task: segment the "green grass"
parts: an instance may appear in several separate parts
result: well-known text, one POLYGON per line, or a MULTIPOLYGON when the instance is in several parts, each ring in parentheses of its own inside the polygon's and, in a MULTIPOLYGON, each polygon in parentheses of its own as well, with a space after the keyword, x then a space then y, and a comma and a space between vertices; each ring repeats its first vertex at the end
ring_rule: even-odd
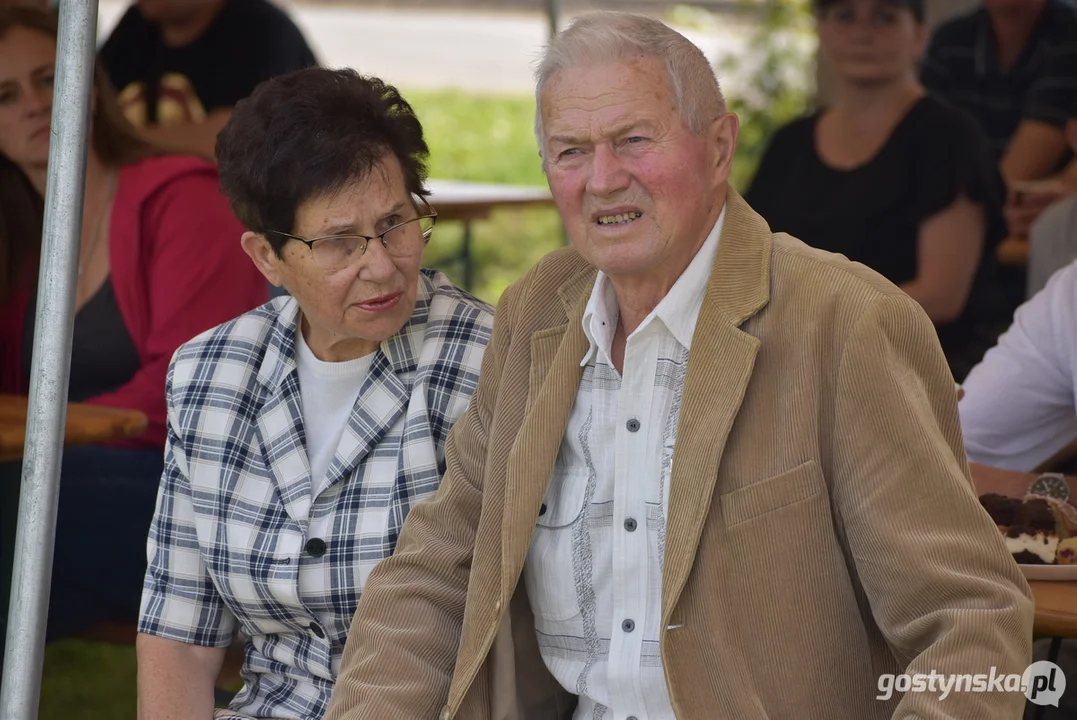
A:
POLYGON ((136 716, 136 664, 134 647, 118 646, 74 640, 67 640, 51 644, 46 650, 43 672, 39 720, 133 720, 136 716))
MULTIPOLYGON (((545 185, 532 129, 534 106, 532 97, 478 97, 456 92, 405 92, 424 125, 431 151, 430 172, 431 177, 526 185, 545 185)), ((43 677, 40 720, 126 720, 135 718, 135 656, 133 648, 69 640, 47 648, 43 677)), ((496 211, 487 221, 475 223, 473 251, 477 270, 474 292, 494 304, 503 290, 545 254, 563 244, 563 230, 555 209, 532 208, 496 211)), ((455 282, 462 282, 461 268, 454 260, 463 233, 459 222, 438 225, 424 264, 444 270, 455 282)), ((735 177, 747 178, 758 152, 760 139, 751 137, 750 144, 739 149, 735 177)))
MULTIPOLYGON (((468 95, 458 91, 430 92, 404 91, 424 126, 431 153, 430 177, 522 185, 546 185, 532 129, 534 102, 531 97, 492 97, 468 95)), ((553 208, 521 208, 496 210, 488 220, 474 223, 472 252, 475 270, 474 293, 487 301, 495 304, 503 290, 545 254, 563 244, 562 225, 553 208)), ((423 263, 445 272, 454 282, 463 283, 462 265, 454 261, 460 250, 463 232, 462 223, 443 223, 437 227, 423 263)))

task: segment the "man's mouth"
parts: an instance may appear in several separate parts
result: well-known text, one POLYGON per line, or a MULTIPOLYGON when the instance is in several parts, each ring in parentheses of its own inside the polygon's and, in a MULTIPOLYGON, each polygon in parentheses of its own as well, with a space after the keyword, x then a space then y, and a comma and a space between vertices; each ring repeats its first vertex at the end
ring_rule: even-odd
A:
POLYGON ((598 225, 614 225, 627 224, 643 216, 641 212, 635 211, 633 212, 622 213, 611 215, 602 215, 597 218, 598 225))

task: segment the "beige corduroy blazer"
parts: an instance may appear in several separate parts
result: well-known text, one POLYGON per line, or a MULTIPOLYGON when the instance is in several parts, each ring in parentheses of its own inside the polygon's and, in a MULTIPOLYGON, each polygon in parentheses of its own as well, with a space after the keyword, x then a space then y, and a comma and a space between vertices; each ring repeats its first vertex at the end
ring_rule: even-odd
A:
MULTIPOLYGON (((676 716, 682 720, 869 720, 891 718, 1017 719, 1025 701, 1021 693, 898 694, 878 700, 881 673, 1022 673, 1030 661, 1033 609, 1030 590, 971 486, 959 427, 954 384, 929 319, 912 299, 867 268, 771 231, 735 192, 728 191, 725 227, 693 339, 672 469, 663 582, 661 655, 676 716)), ((581 375, 580 362, 588 346, 580 320, 597 272, 567 248, 549 255, 506 293, 499 306, 477 393, 447 442, 448 469, 438 494, 411 510, 394 555, 375 569, 367 582, 347 645, 327 720, 558 720, 571 717, 575 699, 553 682, 538 652, 521 570, 581 375)))

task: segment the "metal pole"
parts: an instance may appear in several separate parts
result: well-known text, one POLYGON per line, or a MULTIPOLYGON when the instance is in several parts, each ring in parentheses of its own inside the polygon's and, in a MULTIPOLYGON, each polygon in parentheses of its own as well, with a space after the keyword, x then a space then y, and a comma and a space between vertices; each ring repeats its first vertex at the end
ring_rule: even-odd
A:
POLYGON ((546 0, 546 5, 549 28, 549 37, 552 41, 559 29, 559 20, 562 13, 563 4, 563 0, 546 0))
POLYGON ((61 458, 64 439, 78 256, 80 248, 87 149, 90 136, 89 115, 97 29, 97 0, 61 0, 59 10, 59 29, 38 299, 15 558, 0 701, 1 720, 33 720, 37 718, 54 545, 61 458))

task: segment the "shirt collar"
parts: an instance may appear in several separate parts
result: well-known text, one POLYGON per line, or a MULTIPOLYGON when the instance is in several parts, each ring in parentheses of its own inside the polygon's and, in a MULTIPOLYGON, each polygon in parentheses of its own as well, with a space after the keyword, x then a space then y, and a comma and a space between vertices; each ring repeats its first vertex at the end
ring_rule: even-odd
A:
MULTIPOLYGON (((690 350, 692 338, 718 248, 727 208, 724 207, 707 237, 689 265, 666 295, 633 333, 637 334, 649 326, 655 319, 659 320, 682 346, 690 350)), ((610 353, 614 331, 619 320, 619 310, 613 287, 605 273, 598 271, 582 320, 583 330, 590 346, 580 365, 585 366, 599 353, 604 362, 611 364, 610 353)))

